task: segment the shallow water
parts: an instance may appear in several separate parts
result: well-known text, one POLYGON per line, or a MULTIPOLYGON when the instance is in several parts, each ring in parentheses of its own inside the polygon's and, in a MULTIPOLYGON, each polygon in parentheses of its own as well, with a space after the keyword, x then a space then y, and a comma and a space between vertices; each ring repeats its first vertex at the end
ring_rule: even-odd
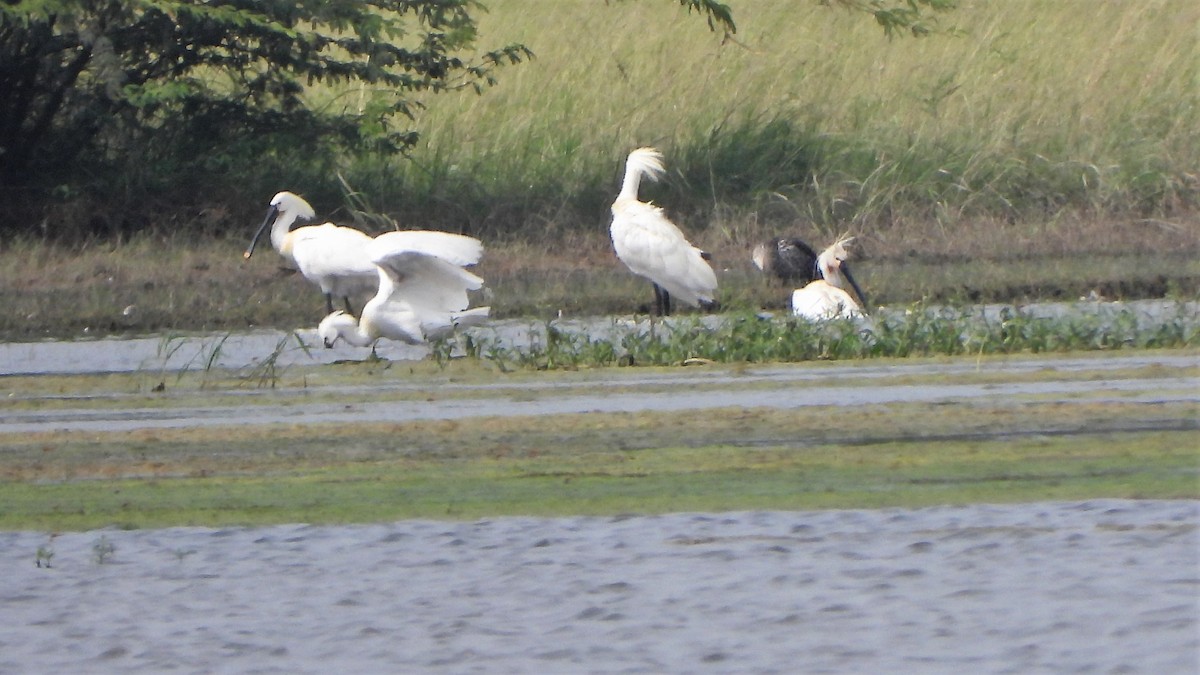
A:
MULTIPOLYGON (((501 518, 469 522, 410 521, 338 527, 189 528, 71 533, 0 532, 0 672, 130 673, 191 672, 717 673, 872 672, 936 673, 1069 672, 1200 673, 1200 501, 1100 501, 879 510, 694 514, 605 518, 501 518), (50 569, 36 566, 39 547, 53 552, 50 569), (101 565, 96 554, 107 542, 114 548, 101 565)), ((683 410, 987 399, 994 403, 1036 396, 1041 400, 1200 401, 1197 378, 1059 380, 1039 373, 1034 381, 985 384, 911 385, 904 377, 936 371, 947 375, 978 371, 980 365, 959 360, 944 363, 777 366, 748 369, 615 370, 588 382, 524 384, 521 397, 501 392, 509 383, 439 384, 446 398, 311 405, 275 390, 260 403, 248 392, 246 404, 164 408, 9 410, 0 415, 0 431, 20 433, 52 429, 116 431, 148 427, 423 419, 600 411, 683 410), (870 381, 868 386, 807 387, 809 381, 833 378, 870 381)), ((257 333, 216 337, 0 345, 0 373, 73 373, 251 367, 278 351, 279 365, 363 358, 366 349, 303 350, 289 334, 257 333)), ((1098 358, 1013 359, 989 364, 989 372, 1102 371, 1161 366, 1171 373, 1197 365, 1193 355, 1129 352, 1098 358)), ((492 330, 512 344, 523 344, 545 324, 500 321, 492 330)), ((384 343, 379 354, 390 359, 423 358, 426 349, 384 343)), ((612 319, 567 324, 570 329, 598 331, 628 328, 612 319)), ((395 390, 418 386, 398 378, 373 388, 395 390)))
MULTIPOLYGON (((292 332, 268 331, 214 335, 187 335, 70 341, 49 341, 22 343, 0 343, 0 375, 74 374, 116 372, 149 372, 174 373, 186 370, 198 371, 211 367, 234 369, 253 368, 273 359, 277 366, 330 363, 341 360, 361 360, 371 353, 369 349, 350 347, 341 342, 334 349, 325 349, 311 327, 292 332)), ((1109 315, 1127 310, 1134 311, 1142 321, 1160 321, 1173 318, 1179 310, 1178 302, 1164 300, 1148 300, 1125 303, 1047 303, 1020 306, 1021 310, 1039 317, 1056 317, 1071 313, 1109 315)), ((520 348, 535 340, 543 342, 547 323, 517 319, 491 322, 487 327, 469 332, 494 340, 501 347, 520 348)), ((626 318, 597 317, 580 319, 559 319, 552 324, 563 331, 587 334, 595 338, 606 338, 631 330, 649 330, 647 320, 636 321, 626 318)), ((377 346, 378 356, 391 360, 413 360, 427 357, 430 352, 428 346, 414 346, 383 340, 377 346)), ((994 322, 1009 305, 988 305, 977 308, 981 317, 994 322)), ((707 324, 726 320, 721 315, 703 317, 707 324)), ((1193 316, 1200 310, 1195 302, 1185 306, 1193 316)))
MULTIPOLYGON (((698 377, 666 396, 655 384, 669 384, 674 378, 639 378, 640 382, 655 390, 642 392, 625 389, 633 385, 623 378, 589 380, 596 393, 559 393, 543 391, 538 383, 524 384, 520 397, 487 395, 485 386, 479 397, 432 398, 428 400, 364 401, 342 404, 268 401, 261 404, 190 406, 104 409, 0 410, 0 433, 28 433, 52 431, 120 432, 141 429, 227 427, 251 424, 397 423, 421 420, 447 420, 499 416, 525 416, 593 413, 693 411, 726 407, 792 409, 813 406, 852 406, 924 402, 955 402, 984 398, 994 405, 999 401, 1037 398, 1042 403, 1067 402, 1085 397, 1088 402, 1114 401, 1132 403, 1200 402, 1200 378, 1167 378, 1075 381, 1063 380, 985 384, 940 384, 934 385, 882 384, 870 386, 804 388, 787 385, 803 382, 805 371, 793 368, 796 380, 775 377, 769 387, 745 388, 746 380, 704 381, 698 377), (621 391, 607 392, 609 385, 621 386, 621 391)), ((1184 357, 1165 357, 1153 363, 1183 368, 1196 364, 1184 357)), ((897 373, 928 374, 915 368, 898 368, 897 373)))
POLYGON ((1200 502, 1099 500, 1086 502, 874 510, 684 514, 642 517, 501 518, 469 522, 412 521, 343 527, 186 528, 70 533, 52 538, 32 532, 0 533, 0 605, 0 672, 167 672, 312 673, 323 672, 587 673, 803 672, 990 673, 1065 672, 1190 673, 1200 669, 1200 502), (34 565, 39 546, 54 550, 50 570, 34 565), (108 542, 114 550, 101 565, 96 548, 108 542))

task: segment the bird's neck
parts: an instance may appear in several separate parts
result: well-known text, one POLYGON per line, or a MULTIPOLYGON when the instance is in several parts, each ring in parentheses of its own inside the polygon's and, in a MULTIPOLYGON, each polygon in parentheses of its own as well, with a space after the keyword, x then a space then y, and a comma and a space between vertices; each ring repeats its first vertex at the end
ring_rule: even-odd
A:
POLYGON ((297 220, 297 213, 290 211, 283 211, 277 217, 272 227, 271 234, 271 240, 273 247, 287 258, 291 257, 291 246, 287 236, 293 223, 297 220))
POLYGON ((639 188, 642 176, 642 172, 634 167, 627 167, 624 177, 621 190, 617 197, 617 201, 628 200, 637 200, 639 188))
POLYGON ((375 340, 368 329, 362 325, 362 322, 357 322, 351 326, 345 326, 340 328, 339 332, 342 338, 349 344, 358 347, 363 347, 370 346, 375 340))
POLYGON ((835 260, 828 251, 824 251, 817 257, 816 264, 816 268, 822 279, 834 286, 841 287, 843 283, 840 272, 835 263, 835 260))
POLYGON ((845 290, 847 285, 843 276, 839 268, 831 266, 822 266, 822 275, 826 282, 835 287, 845 290))

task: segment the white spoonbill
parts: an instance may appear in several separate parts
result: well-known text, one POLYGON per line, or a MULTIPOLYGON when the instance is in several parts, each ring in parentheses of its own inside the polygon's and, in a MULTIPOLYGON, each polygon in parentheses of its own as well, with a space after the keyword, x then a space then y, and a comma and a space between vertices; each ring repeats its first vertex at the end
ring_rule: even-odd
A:
POLYGON ((340 310, 332 312, 321 321, 317 331, 326 347, 332 347, 339 337, 354 346, 370 346, 381 337, 416 345, 449 335, 457 328, 479 325, 488 318, 490 307, 468 308, 468 291, 481 288, 484 280, 463 268, 476 264, 482 256, 482 243, 477 239, 461 235, 432 231, 403 231, 380 234, 370 245, 368 259, 376 267, 378 292, 364 307, 359 320, 340 310))
POLYGON ((616 256, 636 275, 648 279, 653 284, 657 314, 663 317, 670 314, 672 296, 691 306, 713 307, 717 280, 714 272, 707 261, 711 256, 689 243, 678 227, 665 217, 661 208, 638 200, 638 189, 643 175, 654 180, 664 172, 661 153, 652 148, 639 148, 629 154, 621 190, 611 208, 613 217, 610 232, 616 256))
POLYGON ((267 228, 271 227, 270 239, 273 247, 307 279, 319 286, 325 297, 327 314, 333 312, 333 296, 342 298, 348 312, 352 312, 349 296, 374 290, 377 283, 377 272, 366 251, 372 240, 370 236, 356 229, 337 226, 330 223, 300 227, 294 230, 289 230, 296 219, 311 220, 314 216, 314 210, 304 199, 290 192, 284 191, 276 194, 271 201, 266 217, 244 253, 246 259, 251 257, 260 238, 267 228))
POLYGON ((759 244, 753 249, 751 258, 755 266, 763 273, 774 277, 786 283, 802 285, 821 278, 816 265, 818 255, 808 244, 798 237, 777 237, 759 244))
POLYGON ((827 248, 817 258, 817 268, 822 277, 793 292, 791 303, 793 315, 815 320, 838 318, 862 318, 867 300, 854 279, 846 262, 847 252, 845 247, 853 241, 853 237, 843 237, 827 248), (858 302, 848 293, 851 288, 857 296, 858 302))

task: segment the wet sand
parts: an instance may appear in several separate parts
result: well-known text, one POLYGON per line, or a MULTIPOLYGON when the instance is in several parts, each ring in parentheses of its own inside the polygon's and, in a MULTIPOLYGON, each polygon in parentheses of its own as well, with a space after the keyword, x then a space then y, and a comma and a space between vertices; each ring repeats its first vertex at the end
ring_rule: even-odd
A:
POLYGON ((408 521, 374 525, 105 531, 48 535, 31 532, 0 532, 0 607, 0 672, 183 673, 413 673, 798 673, 1020 673, 1043 672, 1196 673, 1200 666, 1200 501, 1099 501, 902 509, 554 518, 502 518, 470 522, 408 521), (54 550, 50 569, 35 566, 39 546, 54 550), (114 548, 102 563, 95 558, 105 542, 114 548))

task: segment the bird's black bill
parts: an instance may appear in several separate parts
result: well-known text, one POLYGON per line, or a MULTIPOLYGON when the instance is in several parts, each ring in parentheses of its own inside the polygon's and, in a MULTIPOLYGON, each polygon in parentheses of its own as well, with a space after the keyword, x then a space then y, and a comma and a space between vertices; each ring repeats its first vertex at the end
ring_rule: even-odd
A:
POLYGON ((868 300, 855 280, 849 268, 848 264, 843 261, 841 265, 841 271, 853 289, 858 298, 863 310, 866 311, 868 306, 868 300))
POLYGON ((252 240, 244 253, 244 258, 247 259, 251 257, 258 242, 262 235, 273 222, 278 213, 278 207, 272 204, 269 208, 266 216, 264 220, 257 230, 252 240))

